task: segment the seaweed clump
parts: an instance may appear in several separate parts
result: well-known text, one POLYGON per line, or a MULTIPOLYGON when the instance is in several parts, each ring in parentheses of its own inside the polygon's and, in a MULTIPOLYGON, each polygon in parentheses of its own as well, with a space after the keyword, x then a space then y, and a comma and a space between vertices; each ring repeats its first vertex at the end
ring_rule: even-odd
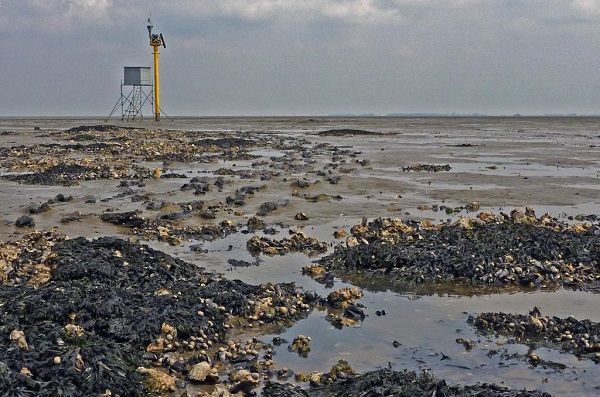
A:
POLYGON ((307 235, 300 231, 290 231, 291 238, 284 238, 280 240, 273 240, 268 238, 256 236, 256 235, 247 241, 247 250, 253 254, 263 253, 269 255, 282 255, 294 252, 303 252, 311 254, 327 251, 327 244, 307 235))
POLYGON ((450 171, 452 167, 448 164, 443 165, 431 164, 417 164, 409 166, 401 168, 405 172, 411 172, 409 171, 418 172, 437 172, 450 171))
MULTIPOLYGON (((83 165, 67 161, 52 166, 44 170, 31 173, 8 175, 3 176, 2 178, 8 180, 25 184, 58 185, 73 185, 84 180, 111 179, 121 179, 131 176, 128 167, 120 165, 110 166, 105 164, 99 165, 83 165)), ((149 171, 138 167, 132 177, 150 177, 149 171)))
POLYGON ((512 338, 516 343, 531 344, 538 344, 546 347, 559 349, 577 356, 592 359, 595 363, 600 363, 600 324, 587 320, 578 320, 574 317, 562 318, 554 316, 542 316, 540 309, 536 307, 526 315, 518 314, 496 313, 483 313, 469 317, 468 322, 480 332, 486 335, 500 334, 512 338))
POLYGON ((145 239, 155 239, 159 241, 164 241, 171 245, 180 245, 185 239, 197 239, 205 241, 214 241, 218 239, 223 238, 237 231, 237 226, 233 221, 225 220, 218 224, 197 226, 180 225, 177 221, 192 215, 185 210, 181 212, 164 215, 159 219, 147 219, 140 216, 138 212, 134 211, 117 213, 103 213, 100 217, 101 221, 121 226, 127 227, 130 233, 141 237, 145 239))
MULTIPOLYGON (((164 388, 172 389, 176 378, 188 373, 193 364, 207 360, 206 353, 192 355, 191 361, 174 361, 163 358, 165 353, 174 354, 185 347, 189 352, 191 340, 196 340, 200 349, 226 340, 228 318, 251 316, 256 312, 258 302, 270 302, 274 314, 279 305, 304 299, 291 284, 254 286, 238 281, 226 280, 205 272, 200 268, 145 246, 110 237, 89 241, 83 238, 64 240, 46 236, 23 252, 30 260, 18 260, 22 244, 8 247, 14 250, 1 262, 15 268, 0 283, 0 395, 29 396, 60 396, 99 395, 143 396, 164 388), (29 262, 40 262, 44 267, 45 276, 34 288, 26 284, 35 276, 26 271, 19 284, 12 275, 29 262), (170 363, 177 366, 164 368, 170 363), (39 249, 41 253, 31 253, 39 249)), ((275 314, 262 320, 271 323, 283 320, 275 314)), ((285 321, 294 320, 288 313, 285 321)))
POLYGON ((332 136, 336 137, 351 136, 376 136, 383 135, 383 133, 365 130, 355 129, 331 129, 329 130, 321 131, 317 133, 317 135, 324 136, 332 136))
POLYGON ((64 131, 67 133, 74 133, 95 132, 109 132, 118 130, 123 129, 130 129, 132 128, 112 125, 84 125, 80 126, 74 127, 64 131))
POLYGON ((548 393, 536 391, 516 390, 493 384, 471 385, 467 386, 457 385, 447 385, 445 381, 436 379, 430 372, 417 373, 412 371, 397 372, 390 369, 381 369, 366 373, 362 375, 345 379, 339 379, 328 385, 314 387, 307 390, 287 384, 283 384, 272 382, 267 382, 263 391, 263 397, 316 397, 327 396, 332 397, 336 396, 343 397, 382 396, 413 397, 426 397, 435 396, 458 397, 483 396, 490 397, 551 397, 548 393))
POLYGON ((346 243, 347 247, 338 246, 333 254, 322 259, 321 263, 328 270, 359 272, 371 276, 380 275, 393 280, 418 283, 431 282, 466 282, 478 285, 512 285, 543 288, 556 287, 561 285, 582 288, 596 284, 600 278, 600 224, 583 224, 569 225, 546 215, 538 218, 533 210, 528 209, 525 213, 515 210, 510 215, 481 212, 476 218, 461 218, 458 222, 435 224, 427 221, 406 223, 399 219, 379 219, 353 227, 346 243))

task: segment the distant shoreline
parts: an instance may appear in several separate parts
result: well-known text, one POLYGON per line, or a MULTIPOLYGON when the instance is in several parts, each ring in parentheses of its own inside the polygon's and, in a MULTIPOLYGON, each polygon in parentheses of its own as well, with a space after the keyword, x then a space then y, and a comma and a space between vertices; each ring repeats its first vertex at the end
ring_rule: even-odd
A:
MULTIPOLYGON (((172 119, 275 119, 286 119, 290 118, 301 119, 338 119, 342 118, 361 119, 366 119, 373 118, 377 119, 386 118, 509 118, 514 119, 521 118, 525 119, 532 118, 599 118, 600 114, 569 114, 517 115, 501 115, 479 114, 417 114, 402 114, 368 115, 353 114, 344 115, 340 114, 324 115, 204 115, 198 116, 182 115, 169 117, 172 119)), ((107 115, 88 115, 84 116, 74 115, 51 115, 29 116, 13 115, 0 115, 0 120, 16 120, 20 119, 27 120, 55 120, 70 119, 75 120, 98 119, 105 119, 107 115)), ((141 119, 152 119, 152 116, 146 116, 141 119)), ((118 118, 113 117, 109 120, 117 120, 118 118)))

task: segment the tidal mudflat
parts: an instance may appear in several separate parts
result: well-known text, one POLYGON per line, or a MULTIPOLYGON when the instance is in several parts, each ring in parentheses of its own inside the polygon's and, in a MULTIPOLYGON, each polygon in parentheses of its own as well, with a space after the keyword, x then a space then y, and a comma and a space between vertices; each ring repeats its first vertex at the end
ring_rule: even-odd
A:
POLYGON ((0 119, 0 395, 173 395, 358 396, 369 390, 380 395, 513 396, 600 395, 600 312, 597 308, 600 273, 600 119, 592 118, 236 118, 174 119, 157 126, 148 122, 109 125, 93 119, 0 119))

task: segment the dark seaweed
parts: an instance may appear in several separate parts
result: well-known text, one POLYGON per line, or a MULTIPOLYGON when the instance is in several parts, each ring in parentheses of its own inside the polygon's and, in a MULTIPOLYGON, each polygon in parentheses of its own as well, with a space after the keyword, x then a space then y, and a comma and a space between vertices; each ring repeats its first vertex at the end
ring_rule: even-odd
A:
POLYGON ((455 224, 446 224, 438 230, 419 228, 417 224, 414 231, 404 234, 394 241, 379 238, 374 232, 383 229, 383 220, 376 220, 368 225, 369 231, 364 237, 369 244, 361 244, 351 247, 336 247, 335 252, 320 262, 329 269, 349 270, 384 275, 401 281, 422 282, 468 281, 474 284, 491 285, 502 285, 513 284, 531 287, 566 285, 582 285, 593 282, 600 273, 600 227, 596 225, 581 233, 566 228, 558 231, 548 227, 510 221, 476 224, 471 228, 465 228, 455 224))
POLYGON ((504 335, 514 339, 517 343, 540 345, 551 348, 556 348, 580 357, 585 357, 600 363, 600 339, 600 324, 589 320, 578 320, 574 317, 562 318, 554 316, 542 316, 538 308, 534 308, 529 314, 483 313, 469 317, 468 322, 481 333, 487 335, 504 335))
MULTIPOLYGON (((247 301, 255 298, 262 288, 214 277, 197 267, 145 246, 130 243, 120 239, 104 237, 94 241, 79 238, 57 243, 53 248, 54 254, 52 280, 36 289, 28 287, 0 286, 0 395, 21 396, 93 396, 109 390, 121 396, 142 396, 145 392, 137 367, 143 364, 145 347, 159 334, 163 322, 173 325, 183 339, 202 330, 209 337, 218 332, 221 339, 225 337, 225 315, 213 305, 202 303, 206 297, 235 315, 246 315, 250 310, 247 301), (28 349, 20 349, 9 340, 12 330, 21 330, 25 333, 28 349), (64 327, 70 323, 83 327, 85 333, 79 337, 68 336, 64 327), (34 374, 31 378, 18 374, 24 366, 34 374), (61 364, 52 363, 55 356, 61 356, 61 364), (169 291, 169 294, 155 294, 159 289, 169 291), (201 309, 203 316, 196 315, 201 309), (83 364, 77 364, 80 357, 83 364)), ((292 284, 277 286, 282 294, 290 294, 294 289, 292 284)))
POLYGON ((404 397, 474 397, 478 396, 485 397, 550 397, 550 394, 536 391, 520 391, 493 384, 486 384, 465 386, 459 385, 447 385, 445 381, 437 379, 427 372, 417 373, 410 371, 397 372, 389 369, 382 369, 369 372, 363 375, 343 380, 338 380, 326 386, 319 386, 306 390, 287 384, 280 384, 272 382, 267 382, 263 391, 263 397, 365 397, 385 396, 404 397))

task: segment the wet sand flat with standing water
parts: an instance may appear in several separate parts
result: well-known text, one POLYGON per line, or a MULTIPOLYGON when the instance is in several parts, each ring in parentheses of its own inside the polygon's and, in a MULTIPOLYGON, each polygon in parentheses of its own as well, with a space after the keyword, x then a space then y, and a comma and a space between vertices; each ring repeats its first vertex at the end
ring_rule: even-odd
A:
POLYGON ((377 395, 514 396, 600 395, 600 310, 600 119, 583 117, 331 118, 292 117, 288 118, 177 118, 160 122, 108 123, 98 119, 0 119, 0 395, 174 395, 359 396, 370 390, 377 395))

